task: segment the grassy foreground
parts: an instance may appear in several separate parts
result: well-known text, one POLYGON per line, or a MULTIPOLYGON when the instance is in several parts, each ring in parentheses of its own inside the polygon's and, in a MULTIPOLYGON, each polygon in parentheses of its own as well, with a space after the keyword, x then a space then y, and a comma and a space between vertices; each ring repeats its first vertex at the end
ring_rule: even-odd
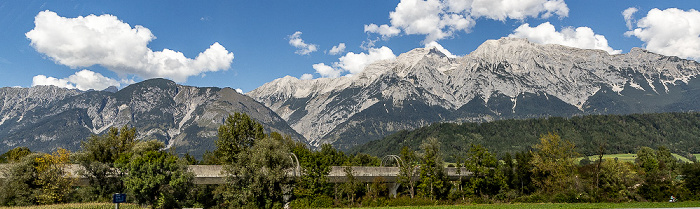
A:
MULTIPOLYGON (((70 203, 68 204, 42 205, 38 206, 6 207, 0 207, 0 209, 57 209, 112 209, 116 206, 112 203, 70 203)), ((122 203, 119 208, 122 209, 143 209, 135 204, 126 204, 122 203)))
MULTIPOLYGON (((569 209, 588 209, 611 208, 663 208, 696 207, 700 207, 700 202, 694 201, 688 202, 667 203, 661 202, 643 202, 621 203, 525 203, 503 204, 491 204, 469 205, 453 205, 431 206, 414 206, 392 207, 379 207, 382 208, 409 209, 498 209, 502 208, 509 209, 517 209, 521 208, 530 209, 569 209)), ((36 206, 14 207, 0 207, 0 209, 27 209, 31 208, 42 209, 110 209, 114 208, 114 204, 110 203, 72 203, 70 204, 63 204, 36 206)), ((127 209, 140 209, 139 205, 131 204, 120 204, 120 208, 127 209)), ((365 209, 375 209, 369 207, 365 209)))
MULTIPOLYGON (((692 201, 690 202, 678 202, 674 203, 654 202, 643 202, 621 203, 525 203, 503 204, 466 205, 455 205, 433 206, 415 206, 393 207, 382 207, 384 208, 407 209, 502 209, 500 208, 509 209, 518 209, 522 208, 527 209, 570 209, 591 209, 614 208, 678 208, 682 207, 686 208, 691 207, 700 207, 700 202, 692 201)), ((370 209, 374 208, 366 208, 370 209)))

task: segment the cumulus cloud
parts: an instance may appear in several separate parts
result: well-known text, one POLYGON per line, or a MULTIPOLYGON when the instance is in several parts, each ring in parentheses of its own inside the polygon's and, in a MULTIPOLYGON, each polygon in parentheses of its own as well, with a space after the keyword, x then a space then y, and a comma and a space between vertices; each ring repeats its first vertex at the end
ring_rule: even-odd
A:
POLYGON ((327 52, 331 55, 336 55, 341 53, 345 51, 346 47, 345 43, 339 43, 337 46, 333 46, 329 52, 327 52))
POLYGON ((307 55, 318 50, 318 45, 305 43, 301 38, 302 32, 298 31, 293 34, 289 36, 288 35, 289 40, 289 44, 294 47, 298 50, 294 52, 297 54, 302 55, 307 55))
POLYGON ((60 87, 65 88, 74 89, 78 89, 83 91, 90 90, 102 90, 108 87, 113 86, 118 87, 120 86, 120 82, 110 78, 108 78, 99 73, 94 72, 89 70, 82 70, 66 78, 61 79, 52 77, 48 77, 44 75, 38 75, 33 77, 32 86, 43 85, 51 85, 60 87))
MULTIPOLYGON (((391 49, 383 45, 381 48, 370 48, 367 53, 362 52, 358 53, 349 52, 345 55, 339 58, 339 61, 334 63, 330 66, 324 63, 320 63, 312 65, 314 70, 323 77, 334 78, 340 77, 344 73, 348 73, 347 75, 351 76, 358 73, 361 73, 367 65, 380 60, 391 59, 397 58, 391 49)), ((301 79, 305 79, 303 75, 301 79)))
POLYGON ((244 93, 242 89, 238 88, 234 90, 240 94, 243 94, 244 93))
MULTIPOLYGON (((549 18, 555 15, 562 17, 568 16, 569 9, 563 0, 531 0, 523 1, 501 0, 474 0, 471 6, 471 16, 476 18, 483 17, 490 19, 504 21, 507 19, 512 19, 523 20, 529 17, 534 17, 549 18)), ((454 4, 461 0, 449 0, 454 4)))
POLYGON ((153 51, 147 46, 149 42, 156 38, 149 29, 139 25, 132 27, 115 16, 107 14, 98 16, 94 15, 82 16, 71 18, 62 17, 51 11, 46 10, 38 13, 35 19, 35 27, 24 35, 31 41, 31 46, 41 53, 45 54, 56 62, 73 68, 86 67, 100 65, 116 73, 122 77, 132 74, 145 79, 159 77, 169 78, 178 82, 185 82, 188 77, 207 72, 226 70, 230 68, 234 55, 217 42, 213 44, 194 59, 186 58, 183 53, 167 49, 160 51, 153 51))
POLYGON ((369 33, 377 33, 381 35, 384 39, 394 36, 398 35, 401 31, 401 30, 395 27, 392 27, 385 24, 379 26, 375 24, 372 24, 368 25, 364 25, 364 32, 369 33))
POLYGON ((628 30, 632 30, 634 21, 633 16, 638 10, 637 8, 631 7, 627 9, 625 9, 622 13, 622 14, 625 20, 628 30))
POLYGON ((624 34, 628 36, 634 36, 645 42, 646 49, 657 53, 672 56, 678 56, 684 58, 688 58, 700 61, 700 20, 700 12, 693 9, 686 11, 675 8, 671 8, 664 10, 655 9, 649 11, 646 16, 637 21, 637 28, 624 34))
POLYGON ((537 18, 549 18, 555 15, 562 17, 568 16, 569 9, 563 0, 530 0, 524 1, 502 0, 473 0, 469 1, 459 0, 401 0, 394 10, 389 15, 391 25, 384 25, 378 26, 374 24, 365 25, 365 32, 372 33, 377 33, 381 35, 385 38, 397 35, 402 31, 408 35, 416 34, 421 35, 427 35, 423 43, 428 43, 453 36, 455 32, 461 31, 468 32, 476 24, 475 19, 484 18, 503 21, 510 19, 523 20, 530 17, 537 18))
POLYGON ((362 52, 357 54, 352 52, 348 52, 345 56, 339 58, 339 62, 334 63, 334 66, 341 68, 351 74, 356 74, 362 72, 367 65, 380 60, 391 59, 397 58, 391 49, 385 46, 380 47, 382 48, 373 48, 369 49, 367 53, 362 52))
POLYGON ((313 64, 312 66, 315 71, 323 77, 334 78, 340 77, 340 76, 343 71, 342 69, 332 68, 334 67, 329 66, 324 63, 320 63, 316 64, 313 64))
POLYGON ((434 41, 425 45, 425 48, 430 48, 434 47, 437 48, 437 49, 448 57, 452 58, 456 58, 457 56, 453 54, 438 43, 434 41))
POLYGON ((513 33, 508 37, 525 38, 535 43, 546 44, 558 44, 573 47, 587 49, 598 49, 603 50, 611 54, 617 54, 621 53, 621 50, 615 50, 609 46, 607 40, 603 35, 595 34, 591 28, 585 27, 580 27, 576 28, 568 27, 562 29, 561 32, 557 32, 554 26, 548 22, 545 22, 536 27, 531 27, 526 23, 515 29, 513 33))
POLYGON ((309 80, 313 79, 313 75, 311 74, 304 74, 299 78, 302 80, 309 80))

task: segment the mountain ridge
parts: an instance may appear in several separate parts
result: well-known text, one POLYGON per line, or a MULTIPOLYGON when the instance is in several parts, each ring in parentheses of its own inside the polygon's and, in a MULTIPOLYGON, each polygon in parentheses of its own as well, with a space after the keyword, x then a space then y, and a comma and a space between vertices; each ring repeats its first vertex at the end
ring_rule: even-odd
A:
POLYGON ((265 126, 267 132, 274 131, 290 135, 294 139, 305 142, 305 138, 292 129, 273 111, 249 97, 241 94, 230 88, 198 87, 179 85, 172 81, 164 79, 151 79, 130 85, 114 93, 106 91, 83 91, 59 88, 54 86, 37 86, 29 88, 0 88, 0 137, 2 141, 0 148, 7 149, 17 146, 28 146, 31 150, 46 151, 59 147, 75 150, 80 147, 80 141, 93 134, 101 134, 111 127, 119 127, 125 125, 136 128, 139 134, 138 139, 157 139, 166 143, 167 148, 173 148, 182 153, 189 152, 195 156, 200 156, 206 150, 213 150, 217 130, 228 115, 237 112, 246 113, 265 126))
MULTIPOLYGON (((582 49, 552 44, 545 45, 532 43, 524 39, 503 38, 487 41, 470 54, 456 58, 449 58, 435 48, 418 48, 402 54, 392 60, 381 60, 367 66, 363 72, 350 76, 309 80, 301 80, 291 77, 284 77, 263 85, 247 94, 270 108, 288 122, 290 126, 306 137, 312 145, 331 143, 345 149, 402 129, 410 129, 436 122, 465 121, 488 121, 498 119, 587 114, 628 113, 606 111, 606 107, 592 105, 591 101, 608 92, 624 97, 623 93, 638 91, 664 96, 680 86, 689 86, 700 72, 700 64, 694 61, 656 54, 637 48, 626 54, 611 55, 601 50, 582 49), (391 109, 413 116, 391 115, 391 109), (361 135, 355 136, 344 134, 347 130, 361 135), (368 128, 377 134, 363 135, 368 128), (373 115, 357 114, 369 110, 373 115), (548 106, 552 108, 546 109, 538 106, 548 106), (404 119, 394 121, 391 117, 404 119), (409 111, 403 108, 414 108, 409 111)), ((641 109, 652 112, 661 111, 665 107, 649 106, 641 109)), ((693 110, 698 109, 694 104, 682 104, 679 106, 691 105, 693 110)))

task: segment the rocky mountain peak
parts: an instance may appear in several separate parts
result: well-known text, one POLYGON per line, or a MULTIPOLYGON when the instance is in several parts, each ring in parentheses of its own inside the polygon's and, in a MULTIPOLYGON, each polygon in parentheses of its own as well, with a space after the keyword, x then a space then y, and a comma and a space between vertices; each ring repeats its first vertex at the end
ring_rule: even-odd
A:
POLYGON ((237 112, 247 113, 252 118, 264 125, 267 132, 273 131, 290 135, 297 140, 305 142, 304 138, 288 126, 286 122, 268 108, 249 97, 240 94, 230 88, 210 88, 179 85, 172 81, 164 79, 152 79, 130 85, 114 93, 103 91, 81 91, 49 86, 37 86, 29 88, 0 88, 0 143, 0 151, 9 149, 15 146, 26 146, 33 150, 46 151, 59 147, 75 150, 80 147, 80 141, 93 134, 102 134, 111 127, 119 127, 125 125, 136 128, 140 139, 155 139, 165 142, 168 148, 173 147, 181 154, 187 152, 199 157, 205 150, 213 150, 217 128, 221 125, 228 115, 237 112))
POLYGON ((371 137, 366 135, 348 136, 343 133, 368 133, 367 128, 375 130, 374 134, 386 133, 403 128, 413 128, 425 123, 449 120, 476 121, 486 118, 531 117, 538 115, 559 114, 584 114, 597 104, 590 104, 590 99, 604 91, 622 95, 625 89, 650 92, 654 94, 667 92, 681 81, 687 84, 700 73, 700 66, 697 62, 654 54, 638 48, 627 54, 611 55, 602 50, 582 49, 552 44, 536 44, 522 38, 506 38, 486 41, 470 54, 459 58, 449 58, 437 48, 418 48, 399 55, 396 59, 380 61, 367 65, 363 72, 352 77, 326 78, 302 81, 292 77, 279 79, 251 91, 248 95, 267 105, 289 123, 291 127, 306 136, 313 144, 332 143, 345 137, 371 137), (547 109, 542 103, 550 105, 556 109, 547 109))
POLYGON ((116 93, 119 89, 115 86, 110 86, 102 90, 103 91, 112 93, 116 93))

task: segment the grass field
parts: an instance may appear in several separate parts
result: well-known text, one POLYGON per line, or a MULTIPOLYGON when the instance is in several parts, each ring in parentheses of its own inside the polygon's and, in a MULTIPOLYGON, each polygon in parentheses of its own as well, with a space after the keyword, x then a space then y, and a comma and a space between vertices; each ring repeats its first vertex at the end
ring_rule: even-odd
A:
POLYGON ((416 206, 394 207, 384 207, 384 208, 407 209, 502 209, 547 209, 588 209, 611 208, 679 208, 700 207, 700 202, 687 202, 665 203, 639 202, 632 203, 527 203, 505 204, 468 205, 444 206, 416 206))
POLYGON ((672 155, 676 158, 682 160, 684 162, 692 162, 691 160, 687 158, 674 153, 672 155))
MULTIPOLYGON (((57 209, 112 209, 116 206, 112 203, 71 203, 69 204, 62 204, 50 205, 34 206, 12 207, 0 207, 0 209, 57 209)), ((140 209, 142 208, 135 204, 120 204, 120 209, 140 209)))
MULTIPOLYGON (((626 154, 611 154, 605 155, 604 154, 603 159, 613 159, 618 158, 619 161, 624 162, 630 162, 634 163, 634 162, 636 158, 636 154, 630 153, 626 154)), ((684 162, 691 162, 688 158, 678 155, 679 154, 672 153, 672 154, 675 158, 679 159, 684 162)), ((593 161, 597 160, 598 156, 588 156, 589 160, 593 161)), ((700 156, 700 154, 693 154, 697 157, 696 158, 697 160, 700 156)), ((581 157, 577 159, 579 161, 583 159, 583 157, 581 157)))
MULTIPOLYGON (((610 208, 676 208, 683 207, 687 208, 692 207, 700 207, 700 202, 655 203, 651 202, 634 202, 632 203, 526 203, 504 204, 461 205, 424 206, 385 207, 381 207, 379 208, 400 209, 498 209, 502 208, 507 209, 518 209, 522 208, 527 209, 587 209, 610 208)), ((42 209, 109 209, 114 208, 114 204, 108 203, 74 203, 72 204, 65 204, 38 206, 16 207, 0 207, 0 209, 27 209, 31 208, 42 209)), ((140 209, 139 206, 132 204, 121 204, 119 208, 128 209, 140 209)), ((369 207, 366 209, 374 209, 369 207)))

